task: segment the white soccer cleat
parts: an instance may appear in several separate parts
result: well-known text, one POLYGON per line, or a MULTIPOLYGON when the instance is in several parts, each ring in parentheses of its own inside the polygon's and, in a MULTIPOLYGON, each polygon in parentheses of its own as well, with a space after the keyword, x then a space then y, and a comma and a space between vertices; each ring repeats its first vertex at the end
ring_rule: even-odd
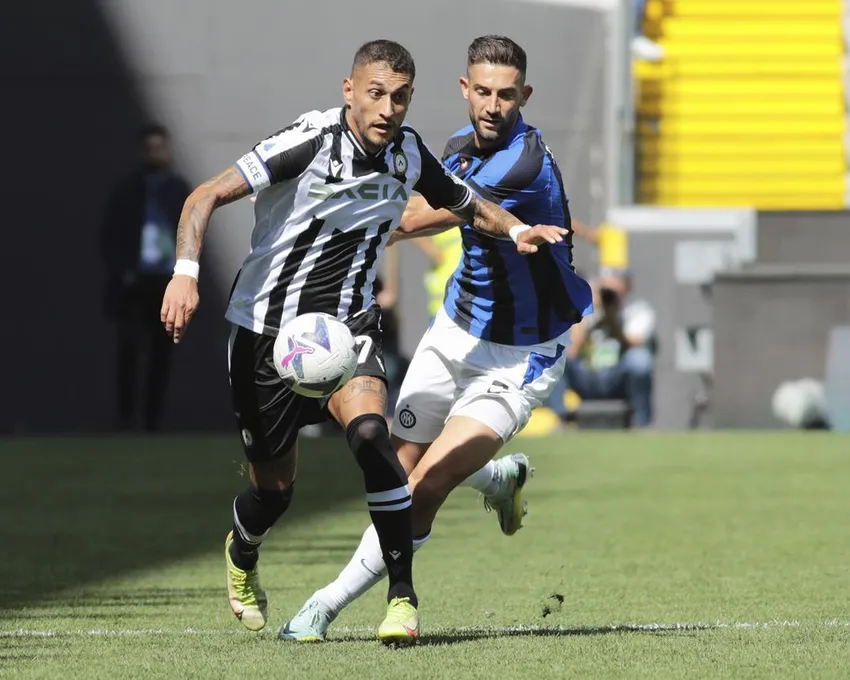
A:
POLYGON ((278 636, 281 640, 305 642, 319 642, 325 640, 328 628, 337 615, 325 606, 316 596, 310 598, 296 615, 279 629, 278 636))
POLYGON ((515 453, 500 459, 495 462, 499 488, 495 493, 484 496, 484 505, 488 512, 496 510, 502 532, 509 536, 515 534, 522 526, 523 517, 527 514, 527 502, 522 499, 522 491, 528 479, 533 475, 534 469, 530 466, 528 457, 523 454, 515 453))

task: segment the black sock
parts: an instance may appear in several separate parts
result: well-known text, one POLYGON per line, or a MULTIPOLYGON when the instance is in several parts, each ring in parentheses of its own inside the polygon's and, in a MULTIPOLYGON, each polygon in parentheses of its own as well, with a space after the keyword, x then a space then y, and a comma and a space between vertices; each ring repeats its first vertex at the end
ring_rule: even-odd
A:
POLYGON ((291 484, 285 491, 259 489, 251 486, 236 497, 234 504, 234 518, 233 539, 229 549, 231 560, 239 568, 247 571, 255 567, 259 557, 258 549, 271 527, 285 512, 291 501, 293 488, 291 484))
POLYGON ((408 598, 415 607, 418 603, 413 587, 412 570, 413 552, 411 498, 406 476, 390 440, 385 419, 377 414, 366 414, 356 418, 349 423, 346 432, 350 447, 363 471, 370 515, 378 536, 389 579, 388 601, 396 597, 408 598))

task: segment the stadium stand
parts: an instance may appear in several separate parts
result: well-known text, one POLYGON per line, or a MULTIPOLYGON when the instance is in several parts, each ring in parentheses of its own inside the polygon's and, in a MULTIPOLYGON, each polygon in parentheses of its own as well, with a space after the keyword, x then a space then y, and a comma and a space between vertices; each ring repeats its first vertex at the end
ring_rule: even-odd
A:
POLYGON ((674 206, 752 206, 760 210, 845 208, 845 111, 843 77, 844 47, 842 33, 843 3, 839 0, 647 0, 644 32, 664 47, 665 57, 661 63, 638 63, 638 198, 641 203, 674 206))

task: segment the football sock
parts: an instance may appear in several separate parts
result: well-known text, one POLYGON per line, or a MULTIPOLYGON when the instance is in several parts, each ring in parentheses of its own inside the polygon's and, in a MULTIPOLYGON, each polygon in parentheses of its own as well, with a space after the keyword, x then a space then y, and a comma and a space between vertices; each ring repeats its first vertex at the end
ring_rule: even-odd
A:
POLYGON ((346 428, 347 441, 364 475, 368 508, 375 529, 389 577, 388 601, 396 597, 407 597, 415 607, 418 602, 413 588, 412 569, 412 534, 411 495, 406 476, 390 440, 386 420, 378 414, 364 414, 353 419, 346 428))
POLYGON ((235 498, 233 506, 234 527, 233 536, 229 551, 231 560, 239 568, 247 571, 255 567, 259 557, 258 548, 267 536, 272 525, 285 513, 292 499, 293 485, 284 491, 260 489, 251 486, 235 498))
MULTIPOLYGON (((366 530, 351 560, 343 569, 335 580, 322 589, 316 592, 313 597, 317 599, 336 615, 379 582, 386 576, 386 570, 378 537, 374 526, 370 525, 366 530)), ((413 551, 418 550, 430 537, 430 533, 413 539, 413 551)))
POLYGON ((491 460, 482 468, 468 477, 461 485, 471 487, 486 495, 491 495, 497 492, 499 488, 501 480, 501 472, 495 461, 491 460))

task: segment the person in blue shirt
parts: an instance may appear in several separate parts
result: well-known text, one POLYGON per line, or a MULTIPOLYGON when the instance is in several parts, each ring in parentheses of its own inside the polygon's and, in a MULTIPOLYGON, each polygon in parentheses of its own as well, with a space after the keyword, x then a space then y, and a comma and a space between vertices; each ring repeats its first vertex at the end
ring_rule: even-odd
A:
MULTIPOLYGON (((482 492, 487 510, 496 509, 502 533, 512 536, 520 527, 525 510, 521 490, 532 472, 526 455, 515 454, 492 461, 501 447, 525 427, 533 409, 544 403, 563 374, 570 328, 593 311, 591 287, 573 270, 571 230, 561 242, 541 246, 533 255, 518 255, 513 240, 492 238, 458 222, 447 210, 433 210, 421 197, 412 197, 398 229, 404 237, 421 236, 460 226, 463 243, 462 256, 447 285, 443 304, 417 348, 400 389, 393 426, 393 442, 408 476, 413 500, 414 551, 427 541, 436 512, 454 488, 463 484, 482 492)), ((505 36, 478 37, 468 48, 467 73, 460 80, 463 97, 469 101, 470 124, 448 139, 442 163, 482 197, 497 203, 527 224, 543 223, 570 229, 571 220, 560 171, 539 130, 525 122, 520 112, 533 92, 525 81, 527 56, 522 48, 505 36)), ((335 581, 315 593, 278 634, 286 640, 324 640, 328 627, 342 609, 380 580, 386 571, 375 529, 369 526, 353 558, 335 581)), ((511 238, 527 226, 515 226, 511 238)))
POLYGON ((171 278, 175 260, 174 252, 177 226, 183 205, 190 192, 188 182, 171 168, 170 132, 165 127, 151 122, 139 130, 140 165, 110 189, 102 223, 102 255, 106 272, 104 310, 108 319, 116 324, 116 383, 117 430, 132 429, 140 388, 139 372, 141 355, 147 355, 145 384, 144 427, 146 431, 159 431, 164 414, 170 373, 173 344, 162 332, 159 314, 163 292, 171 278))

